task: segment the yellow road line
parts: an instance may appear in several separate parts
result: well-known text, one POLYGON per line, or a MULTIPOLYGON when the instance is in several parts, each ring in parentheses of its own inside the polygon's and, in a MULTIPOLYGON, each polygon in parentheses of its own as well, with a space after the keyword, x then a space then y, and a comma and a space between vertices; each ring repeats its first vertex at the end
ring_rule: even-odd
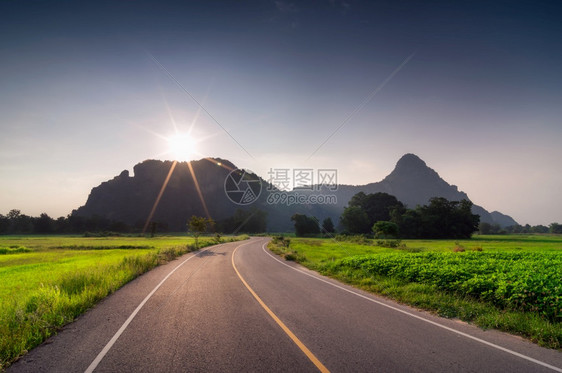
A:
POLYGON ((321 372, 329 373, 329 371, 319 360, 300 340, 273 312, 262 300, 243 278, 237 268, 234 261, 234 256, 237 250, 241 246, 239 246, 234 249, 231 259, 232 261, 232 265, 238 276, 242 282, 262 307, 270 316, 292 340, 304 353, 309 359, 318 369, 321 372))

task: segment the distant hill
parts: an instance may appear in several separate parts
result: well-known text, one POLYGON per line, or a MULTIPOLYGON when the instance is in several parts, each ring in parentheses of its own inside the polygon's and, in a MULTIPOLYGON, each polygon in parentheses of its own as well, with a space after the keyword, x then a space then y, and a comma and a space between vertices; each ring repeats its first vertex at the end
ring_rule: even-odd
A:
MULTIPOLYGON (((247 210, 259 209, 267 212, 268 231, 287 231, 292 229, 291 216, 296 213, 306 214, 315 216, 320 220, 330 216, 336 225, 344 208, 353 195, 361 191, 366 193, 385 192, 393 195, 411 208, 425 204, 433 197, 444 197, 450 200, 469 199, 467 195, 445 181, 421 159, 413 154, 406 154, 398 161, 394 170, 382 181, 360 186, 340 185, 337 191, 324 193, 337 195, 336 205, 302 204, 284 205, 267 203, 268 183, 256 175, 262 186, 262 193, 255 202, 247 206, 236 205, 228 198, 224 190, 225 180, 228 174, 237 167, 227 160, 216 158, 208 158, 190 162, 204 200, 210 215, 217 221, 229 218, 239 209, 247 210)), ((126 170, 111 180, 107 181, 92 189, 86 204, 72 212, 78 216, 100 216, 132 225, 141 226, 146 222, 174 162, 168 161, 148 160, 134 166, 134 177, 126 170)), ((171 231, 184 231, 186 222, 191 215, 205 216, 205 210, 187 162, 178 162, 170 176, 167 185, 153 214, 152 221, 166 223, 171 231)), ((481 216, 481 221, 498 224, 503 227, 517 224, 511 217, 497 212, 490 213, 483 208, 475 205, 473 211, 481 216)), ((287 194, 316 194, 320 193, 299 189, 287 194)))
MULTIPOLYGON (((413 154, 406 154, 400 158, 396 165, 394 170, 386 177, 382 181, 357 187, 366 193, 385 192, 395 196, 410 208, 426 204, 433 197, 443 197, 452 201, 459 201, 463 199, 470 200, 467 194, 458 190, 457 186, 449 184, 440 177, 438 173, 426 165, 426 163, 417 156, 413 154)), ((491 214, 484 208, 475 204, 473 207, 473 213, 480 215, 481 222, 496 223, 503 227, 518 224, 515 220, 508 216, 497 212, 491 214)))
MULTIPOLYGON (((143 226, 151 211, 173 164, 171 161, 147 160, 134 166, 134 177, 130 176, 127 170, 123 171, 120 175, 93 188, 85 205, 79 208, 73 213, 79 216, 89 216, 98 215, 112 220, 121 221, 131 225, 143 226)), ((187 219, 192 215, 205 216, 205 210, 198 196, 197 189, 186 162, 178 162, 171 175, 169 181, 151 220, 168 224, 169 228, 173 230, 184 230, 187 219)), ((227 160, 217 159, 214 162, 221 163, 225 167, 218 167, 215 163, 205 160, 190 162, 195 174, 208 208, 216 219, 226 218, 234 213, 236 207, 231 204, 223 190, 224 181, 230 169, 237 168, 227 160)))
POLYGON ((170 161, 147 160, 134 166, 134 175, 130 176, 129 171, 125 170, 119 175, 92 189, 85 205, 73 211, 73 215, 87 217, 98 216, 120 222, 142 228, 156 205, 151 221, 165 224, 172 231, 186 231, 186 221, 193 215, 206 216, 205 208, 197 190, 197 183, 200 188, 201 194, 210 215, 216 222, 229 218, 239 209, 246 210, 259 209, 267 212, 268 230, 273 231, 289 231, 293 227, 289 217, 296 212, 319 216, 323 213, 315 206, 297 206, 269 205, 266 201, 267 195, 266 191, 267 183, 260 178, 263 190, 258 199, 250 205, 242 206, 233 203, 227 196, 224 190, 227 175, 238 167, 227 160, 216 158, 207 158, 190 162, 193 174, 187 162, 177 162, 158 203, 155 203, 174 162, 170 161))
POLYGON ((507 215, 501 213, 497 211, 493 211, 490 215, 492 219, 492 223, 498 224, 502 227, 505 227, 517 225, 519 224, 511 217, 507 215))

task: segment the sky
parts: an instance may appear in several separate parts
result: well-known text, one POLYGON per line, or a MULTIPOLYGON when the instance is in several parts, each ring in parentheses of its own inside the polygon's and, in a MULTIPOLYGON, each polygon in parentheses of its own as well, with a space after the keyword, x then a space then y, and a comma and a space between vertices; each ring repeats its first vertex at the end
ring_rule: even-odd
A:
POLYGON ((65 216, 86 202, 90 189, 147 159, 173 159, 169 139, 177 133, 189 133, 194 143, 186 158, 220 157, 266 178, 270 169, 336 168, 339 183, 360 185, 382 180, 405 152, 418 155, 446 181, 459 187, 478 205, 510 215, 521 224, 536 225, 562 221, 562 47, 562 7, 558 1, 236 1, 51 1, 1 0, 0 11, 0 215, 14 208, 34 217, 44 212, 53 217, 65 216))

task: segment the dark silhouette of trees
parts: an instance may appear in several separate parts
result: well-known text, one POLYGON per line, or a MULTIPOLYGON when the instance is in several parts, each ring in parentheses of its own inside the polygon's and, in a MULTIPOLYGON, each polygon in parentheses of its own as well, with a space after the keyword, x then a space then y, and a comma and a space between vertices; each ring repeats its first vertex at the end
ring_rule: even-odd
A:
POLYGON ((306 215, 300 214, 296 214, 291 217, 292 222, 294 220, 295 232, 296 236, 316 235, 320 233, 320 228, 317 219, 313 217, 309 217, 306 215))
POLYGON ((234 215, 217 223, 217 230, 225 234, 248 233, 261 233, 266 232, 267 226, 267 212, 262 210, 256 209, 245 210, 241 209, 237 209, 234 214, 234 215))
POLYGON ((420 238, 470 238, 478 229, 480 217, 472 213, 472 202, 467 200, 457 201, 449 201, 442 197, 431 198, 429 205, 419 206, 415 209, 419 211, 421 229, 420 238))
POLYGON ((45 213, 41 213, 39 218, 35 218, 34 227, 34 233, 44 234, 48 234, 56 232, 55 231, 55 222, 50 216, 45 213))
POLYGON ((1 214, 0 215, 0 234, 5 233, 9 232, 10 222, 8 218, 8 217, 1 214))
POLYGON ((479 216, 472 213, 472 202, 467 200, 457 201, 450 201, 441 197, 432 198, 427 205, 419 206, 414 209, 407 209, 393 196, 383 193, 371 194, 367 195, 361 192, 353 196, 341 217, 341 223, 349 233, 368 234, 372 232, 381 235, 392 235, 407 238, 470 238, 473 233, 478 230, 479 216), (398 227, 397 233, 391 224, 398 227))
POLYGON ((547 233, 549 232, 549 228, 543 225, 539 225, 531 227, 532 233, 547 233))
MULTIPOLYGON (((496 233, 499 234, 520 234, 539 233, 543 234, 548 233, 562 233, 559 227, 562 225, 555 223, 550 223, 549 227, 542 225, 531 226, 527 224, 523 226, 521 225, 514 225, 502 228, 496 233)), ((496 234, 493 230, 490 234, 496 234)))
POLYGON ((550 232, 550 233, 561 234, 562 234, 562 224, 556 223, 551 223, 549 228, 550 232))
POLYGON ((33 218, 24 214, 22 214, 20 210, 15 209, 8 211, 7 217, 9 221, 9 229, 11 233, 27 234, 32 233, 34 229, 33 218))
POLYGON ((369 219, 367 214, 364 209, 358 206, 350 206, 345 208, 343 213, 340 219, 342 225, 347 232, 356 234, 360 234, 369 233, 371 225, 369 225, 369 219))
POLYGON ((418 210, 410 209, 394 209, 391 214, 391 221, 398 225, 399 229, 399 233, 400 237, 407 238, 414 238, 422 236, 422 227, 420 223, 421 219, 420 213, 418 210))
POLYGON ((329 216, 328 218, 324 219, 322 225, 322 232, 325 233, 333 233, 335 232, 335 228, 332 220, 329 216))
POLYGON ((56 219, 51 218, 48 214, 43 213, 38 217, 33 217, 22 214, 20 210, 12 209, 5 215, 0 214, 0 234, 63 234, 93 232, 102 232, 129 233, 134 229, 125 223, 115 221, 97 216, 86 217, 82 217, 71 214, 66 217, 60 217, 56 219))
POLYGON ((386 193, 381 193, 367 194, 360 192, 351 198, 341 217, 341 222, 345 229, 350 233, 367 234, 371 233, 373 225, 379 221, 389 221, 393 210, 399 210, 404 209, 404 205, 393 196, 386 193))

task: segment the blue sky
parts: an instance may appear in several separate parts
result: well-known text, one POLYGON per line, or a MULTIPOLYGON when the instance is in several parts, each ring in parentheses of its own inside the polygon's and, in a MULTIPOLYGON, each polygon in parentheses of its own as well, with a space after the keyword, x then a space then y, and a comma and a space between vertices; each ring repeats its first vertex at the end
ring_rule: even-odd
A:
POLYGON ((72 1, 7 1, 0 4, 0 214, 15 207, 32 216, 44 212, 57 218, 84 204, 91 188, 146 159, 172 159, 166 138, 176 131, 190 131, 197 144, 193 159, 209 156, 225 158, 266 178, 269 168, 338 168, 339 183, 364 184, 382 180, 404 153, 415 153, 450 183, 458 185, 476 204, 511 215, 520 223, 543 224, 562 220, 562 175, 560 166, 562 131, 562 47, 561 6, 555 1, 263 1, 220 2, 72 1), (175 83, 154 58, 217 120, 218 124, 175 83), (311 157, 307 158, 355 111, 354 116, 311 157), (364 100, 376 90, 371 100, 364 100))

